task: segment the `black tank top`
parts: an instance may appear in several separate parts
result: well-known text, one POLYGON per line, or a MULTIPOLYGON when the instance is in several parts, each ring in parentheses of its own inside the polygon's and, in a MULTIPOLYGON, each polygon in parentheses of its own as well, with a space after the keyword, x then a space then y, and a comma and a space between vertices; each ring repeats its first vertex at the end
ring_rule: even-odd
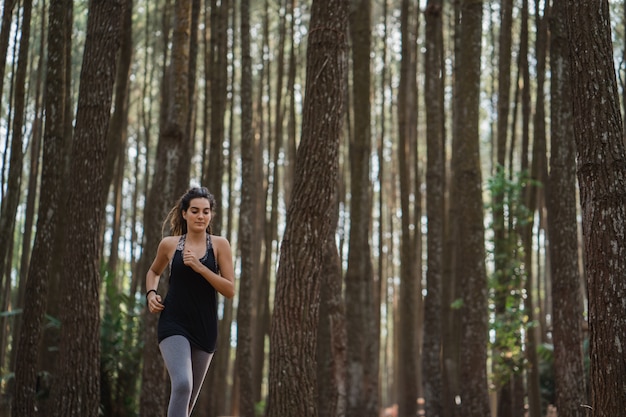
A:
MULTIPOLYGON (((192 345, 204 351, 211 353, 216 351, 217 327, 218 322, 217 313, 217 293, 213 286, 204 278, 190 267, 184 264, 182 253, 187 235, 180 236, 180 238, 170 264, 170 274, 168 291, 164 301, 165 308, 160 314, 158 326, 158 339, 159 343, 165 338, 175 335, 181 335, 187 338, 192 345)), ((220 273, 215 257, 210 236, 207 233, 207 248, 206 253, 200 261, 213 272, 220 273)))

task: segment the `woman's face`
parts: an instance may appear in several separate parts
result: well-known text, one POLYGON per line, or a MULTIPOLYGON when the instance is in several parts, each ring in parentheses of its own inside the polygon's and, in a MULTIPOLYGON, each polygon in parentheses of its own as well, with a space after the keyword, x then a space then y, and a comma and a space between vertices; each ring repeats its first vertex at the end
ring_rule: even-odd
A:
POLYGON ((190 201, 188 210, 183 212, 183 217, 186 221, 188 231, 204 232, 208 227, 212 218, 212 214, 209 200, 205 198, 195 198, 190 201))

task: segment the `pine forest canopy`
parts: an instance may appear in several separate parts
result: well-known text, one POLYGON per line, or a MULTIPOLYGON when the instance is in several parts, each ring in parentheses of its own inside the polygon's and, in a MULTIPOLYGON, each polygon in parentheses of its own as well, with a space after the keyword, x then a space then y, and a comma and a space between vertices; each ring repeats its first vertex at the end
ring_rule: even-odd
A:
MULTIPOLYGON (((563 0, 420 0, 128 0, 74 1, 4 0, 0 6, 0 177, 0 417, 165 415, 170 389, 156 339, 157 316, 146 312, 145 278, 162 236, 169 233, 166 214, 189 186, 205 185, 216 197, 211 233, 227 237, 233 249, 237 291, 233 300, 219 297, 219 343, 193 415, 378 417, 382 416, 474 417, 617 416, 626 408, 626 359, 621 348, 626 342, 626 286, 624 109, 626 105, 626 5, 622 1, 563 0)), ((157 290, 166 295, 169 277, 164 272, 157 290)))

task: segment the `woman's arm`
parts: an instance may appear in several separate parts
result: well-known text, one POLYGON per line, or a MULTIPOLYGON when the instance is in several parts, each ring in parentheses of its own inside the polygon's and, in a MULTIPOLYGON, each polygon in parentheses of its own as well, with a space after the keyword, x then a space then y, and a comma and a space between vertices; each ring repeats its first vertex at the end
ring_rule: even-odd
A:
POLYGON ((162 303, 162 297, 157 291, 160 278, 162 273, 172 257, 177 240, 177 237, 168 236, 162 239, 158 247, 156 256, 146 275, 146 298, 149 311, 154 313, 162 311, 164 307, 162 303))

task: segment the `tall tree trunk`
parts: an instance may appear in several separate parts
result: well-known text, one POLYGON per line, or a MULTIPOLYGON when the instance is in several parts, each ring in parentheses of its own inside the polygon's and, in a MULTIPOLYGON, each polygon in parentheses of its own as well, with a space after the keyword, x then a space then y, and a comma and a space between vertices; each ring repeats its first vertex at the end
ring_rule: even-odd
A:
MULTIPOLYGON (((384 309, 384 315, 389 317, 388 289, 387 280, 387 268, 389 264, 386 259, 385 252, 389 243, 386 234, 385 220, 386 216, 387 176, 387 169, 384 156, 387 131, 386 119, 389 103, 385 98, 385 91, 389 87, 388 82, 389 78, 387 69, 388 57, 388 45, 386 41, 382 44, 381 58, 383 65, 380 76, 381 81, 379 93, 381 98, 379 113, 380 114, 378 138, 376 142, 378 167, 378 196, 377 200, 378 206, 378 211, 376 220, 378 224, 377 237, 379 242, 378 246, 376 272, 378 280, 377 294, 374 302, 376 306, 376 323, 377 331, 380 335, 382 329, 381 310, 384 309)), ((390 383, 388 378, 390 366, 387 353, 389 344, 391 338, 387 337, 381 340, 379 348, 381 352, 381 363, 379 367, 380 379, 380 397, 379 402, 383 408, 390 403, 390 383)), ((384 0, 382 12, 382 24, 383 34, 382 39, 386 40, 389 29, 388 25, 389 3, 384 0)), ((385 327, 385 333, 391 334, 388 327, 385 327)), ((385 325, 389 326, 389 319, 385 325)))
POLYGON ((120 149, 125 149, 124 142, 125 130, 127 126, 128 110, 128 88, 129 84, 130 68, 132 61, 133 50, 132 25, 132 13, 133 11, 132 0, 128 0, 130 1, 124 14, 124 22, 122 30, 120 51, 115 83, 114 98, 114 109, 109 126, 107 134, 107 152, 105 169, 104 199, 107 198, 114 177, 115 165, 124 154, 120 149))
MULTIPOLYGON (((53 318, 47 322, 43 329, 42 342, 39 349, 38 367, 43 378, 39 380, 42 385, 42 395, 38 397, 38 407, 40 415, 52 415, 55 405, 50 393, 55 383, 57 376, 60 336, 60 320, 63 297, 62 280, 65 276, 63 262, 65 247, 65 230, 70 219, 67 218, 69 188, 61 186, 57 196, 58 211, 56 219, 55 233, 47 279, 47 284, 48 291, 46 315, 53 318)), ((70 177, 72 157, 74 106, 71 93, 72 77, 72 43, 73 21, 73 2, 69 0, 61 0, 58 13, 64 12, 62 30, 58 35, 64 40, 61 44, 64 50, 62 56, 63 62, 62 66, 65 72, 62 77, 58 74, 53 75, 64 83, 56 88, 63 90, 64 106, 62 118, 64 125, 57 133, 62 136, 55 136, 55 140, 59 140, 59 154, 58 165, 59 184, 65 184, 70 177)))
POLYGON ((593 417, 606 417, 618 415, 626 409, 626 385, 622 382, 626 371, 626 357, 623 352, 626 336, 626 279, 626 237, 623 232, 626 216, 626 158, 622 133, 622 124, 613 59, 609 7, 608 1, 574 1, 566 2, 568 40, 571 63, 571 87, 573 103, 574 134, 576 138, 578 177, 582 210, 586 273, 589 298, 591 408, 593 417))
MULTIPOLYGON (((257 309, 257 323, 254 338, 255 350, 253 354, 255 401, 259 402, 264 399, 261 391, 266 363, 266 356, 265 339, 269 336, 270 320, 270 296, 271 278, 274 264, 275 249, 278 235, 279 198, 281 191, 281 181, 284 177, 282 173, 281 158, 284 151, 284 130, 286 112, 284 99, 285 71, 285 50, 287 31, 287 8, 282 0, 278 32, 278 44, 276 48, 277 57, 273 61, 276 65, 276 89, 274 93, 274 127, 267 130, 273 131, 273 145, 269 146, 271 150, 272 162, 268 168, 267 183, 271 185, 265 194, 266 207, 271 207, 268 218, 263 218, 265 223, 263 260, 261 269, 262 273, 258 294, 257 309)), ((265 18, 265 24, 269 24, 269 19, 265 18)), ((272 75, 268 72, 268 78, 272 75)), ((266 2, 266 7, 270 6, 266 2)))
MULTIPOLYGON (((512 28, 513 4, 512 0, 503 0, 500 13, 501 23, 498 48, 499 61, 498 66, 497 124, 496 139, 496 166, 500 173, 499 177, 503 182, 507 176, 505 168, 510 109, 512 28)), ((514 282, 512 263, 516 262, 514 248, 517 242, 517 233, 508 229, 505 220, 505 192, 494 192, 493 197, 494 259, 497 283, 495 289, 495 301, 496 321, 507 321, 507 300, 513 291, 520 293, 519 285, 510 285, 514 282)), ((500 343, 508 338, 505 333, 512 331, 504 327, 497 330, 494 351, 494 372, 497 377, 496 386, 498 390, 497 397, 498 416, 507 417, 515 417, 514 410, 523 404, 516 401, 516 383, 520 380, 515 376, 517 363, 508 359, 504 349, 509 350, 506 346, 502 347, 500 343)), ((521 347, 521 339, 516 343, 521 347)))
MULTIPOLYGON (((105 169, 103 200, 107 199, 109 190, 117 178, 118 182, 124 171, 127 139, 129 89, 130 73, 133 51, 132 24, 133 0, 128 0, 123 20, 120 51, 115 84, 114 109, 109 126, 107 136, 107 153, 105 169)), ((116 201, 115 208, 114 222, 118 225, 113 227, 113 232, 111 249, 108 261, 108 268, 111 273, 116 274, 118 256, 118 248, 120 236, 119 221, 121 207, 116 201)), ((116 200, 121 195, 117 193, 116 200)))
POLYGON ((200 18, 201 0, 192 0, 191 7, 191 15, 189 41, 189 52, 188 91, 188 105, 189 111, 187 115, 187 119, 186 130, 189 136, 189 141, 190 163, 191 161, 191 155, 195 153, 195 146, 196 116, 197 112, 195 104, 197 100, 197 93, 196 91, 199 44, 198 34, 200 18))
POLYGON ((348 400, 346 414, 349 417, 377 416, 377 361, 369 352, 370 348, 378 346, 378 336, 371 331, 376 328, 373 322, 373 269, 371 261, 370 234, 371 210, 371 187, 369 179, 371 148, 370 62, 371 40, 371 7, 370 0, 352 0, 349 25, 352 49, 352 87, 354 126, 353 135, 350 139, 349 149, 350 173, 350 226, 348 264, 345 280, 347 335, 347 384, 348 400))
POLYGON ((219 1, 211 0, 210 51, 206 68, 207 72, 206 77, 211 90, 206 92, 210 98, 210 138, 208 158, 208 164, 202 177, 202 183, 210 189, 214 195, 218 205, 213 222, 214 233, 220 234, 223 226, 222 209, 223 202, 222 191, 222 181, 225 169, 223 154, 223 146, 225 135, 225 113, 227 104, 228 84, 228 34, 229 12, 234 6, 230 0, 219 1))
MULTIPOLYGON (((113 274, 115 285, 119 288, 117 276, 117 266, 119 258, 118 252, 121 235, 121 185, 123 181, 126 160, 127 142, 128 110, 130 73, 133 51, 132 22, 133 5, 131 0, 127 0, 128 3, 124 12, 119 55, 119 62, 117 68, 114 95, 114 109, 108 129, 107 136, 107 152, 105 162, 105 171, 103 193, 103 198, 106 202, 110 191, 113 186, 113 205, 114 209, 111 242, 107 266, 109 273, 113 274)), ((103 221, 103 230, 107 222, 103 221)), ((104 230, 101 236, 104 240, 104 230)))
MULTIPOLYGON (((3 97, 4 83, 6 78, 5 75, 7 54, 11 32, 11 22, 14 8, 17 3, 17 0, 4 0, 2 11, 2 20, 0 28, 0 97, 3 97)), ((2 108, 2 103, 0 100, 0 111, 2 108)))
POLYGON ((424 331, 422 362, 425 408, 426 415, 432 417, 441 417, 443 412, 442 400, 443 364, 441 359, 442 339, 442 287, 445 205, 445 182, 446 178, 445 161, 444 102, 443 32, 442 28, 443 2, 439 0, 429 0, 425 11, 426 27, 425 38, 426 46, 424 67, 425 75, 425 95, 429 99, 426 107, 427 157, 427 167, 426 180, 427 194, 426 213, 428 220, 427 245, 427 294, 425 298, 424 331))
MULTIPOLYGON (((35 118, 33 122, 32 138, 30 146, 30 159, 25 216, 23 229, 22 248, 20 258, 18 292, 15 308, 23 309, 31 252, 33 225, 35 221, 35 211, 37 207, 37 198, 39 194, 39 187, 43 130, 42 128, 44 113, 42 106, 41 92, 43 85, 44 67, 43 63, 45 47, 46 19, 41 19, 39 50, 34 54, 38 54, 38 60, 35 81, 35 98, 34 108, 35 118)), ((14 341, 19 340, 22 321, 22 316, 16 316, 13 322, 12 335, 14 341)), ((10 355, 9 369, 14 370, 17 351, 16 344, 12 344, 10 355)), ((42 6, 42 16, 46 9, 42 6)))
POLYGON ((335 225, 331 224, 333 204, 338 176, 338 153, 344 115, 344 100, 345 92, 348 4, 348 0, 314 0, 312 4, 307 56, 307 75, 303 113, 302 136, 297 155, 295 181, 287 216, 287 222, 281 250, 276 287, 275 303, 270 336, 270 386, 267 417, 317 417, 316 364, 315 360, 320 298, 321 266, 324 262, 324 244, 335 225))
POLYGON ((53 386, 52 396, 56 404, 54 416, 98 416, 100 400, 99 367, 99 348, 100 324, 99 294, 100 276, 99 265, 100 253, 99 240, 101 213, 104 209, 103 190, 104 163, 106 152, 106 130, 109 122, 124 1, 105 1, 92 3, 89 10, 87 32, 78 100, 74 145, 72 151, 72 167, 69 188, 71 202, 80 200, 80 204, 69 204, 69 217, 73 219, 68 225, 66 236, 72 236, 66 243, 63 264, 67 275, 63 281, 64 293, 64 303, 61 311, 62 333, 59 357, 59 381, 53 386))
POLYGON ((551 35, 550 48, 551 78, 550 92, 551 112, 551 131, 550 173, 546 191, 548 214, 548 229, 552 285, 553 315, 554 365, 557 410, 562 416, 583 417, 588 415, 587 409, 583 408, 580 404, 588 404, 584 366, 582 325, 584 320, 582 295, 578 261, 578 230, 576 188, 576 153, 573 129, 573 115, 572 96, 570 90, 570 64, 568 58, 568 51, 564 1, 556 0, 551 10, 550 31, 551 35))
POLYGON ((288 109, 287 139, 286 148, 284 183, 285 206, 289 207, 291 193, 295 176, 296 146, 296 96, 295 87, 296 79, 297 51, 295 39, 296 36, 295 17, 296 0, 288 0, 288 8, 291 16, 290 21, 290 50, 288 68, 288 76, 287 87, 289 100, 288 109))
MULTIPOLYGON (((5 311, 10 310, 11 281, 10 270, 14 241, 13 237, 14 233, 17 208, 20 200, 22 173, 24 155, 23 148, 23 129, 26 94, 26 78, 28 74, 28 60, 32 6, 32 0, 25 0, 23 6, 23 12, 18 60, 15 81, 14 99, 12 108, 14 113, 11 130, 12 134, 10 156, 10 164, 6 189, 6 195, 2 199, 0 211, 0 236, 4 236, 4 244, 0 246, 0 286, 4 293, 0 302, 0 310, 5 311)), ((4 367, 8 333, 8 315, 0 318, 0 365, 4 367)))
POLYGON ((241 255, 241 268, 239 294, 239 306, 237 310, 237 377, 239 381, 239 407, 238 414, 249 416, 254 415, 254 396, 252 384, 252 323, 254 304, 253 298, 254 278, 254 264, 253 255, 254 233, 256 221, 255 210, 256 204, 255 155, 253 131, 252 84, 252 62, 250 54, 251 41, 250 26, 250 0, 242 0, 241 5, 241 45, 242 63, 241 88, 242 126, 241 130, 242 182, 239 237, 239 244, 241 255))
POLYGON ((461 4, 461 34, 459 72, 455 73, 457 77, 459 99, 452 158, 453 172, 453 182, 452 197, 458 201, 459 216, 455 218, 459 244, 456 251, 455 275, 459 278, 464 277, 463 281, 458 281, 463 285, 461 313, 461 326, 460 381, 460 413, 465 417, 484 417, 490 414, 486 369, 488 327, 487 316, 488 310, 487 283, 485 265, 484 229, 483 220, 482 181, 479 150, 479 116, 480 74, 483 1, 463 0, 461 4))
MULTIPOLYGON (((443 394, 443 413, 445 417, 456 417, 460 415, 460 408, 457 403, 460 393, 460 380, 461 310, 457 308, 460 297, 459 292, 462 287, 461 276, 457 276, 456 272, 458 261, 457 251, 460 244, 457 218, 460 216, 460 202, 454 197, 454 166, 451 167, 446 181, 449 191, 446 196, 447 209, 446 214, 448 220, 445 224, 444 233, 445 238, 444 255, 445 259, 443 273, 443 289, 442 293, 443 305, 443 353, 444 371, 443 394)), ((452 29, 454 33, 453 40, 454 74, 462 71, 461 62, 461 0, 455 0, 452 4, 453 10, 452 29)), ((459 137, 462 131, 458 122, 461 111, 461 97, 459 93, 459 82, 452 82, 453 93, 452 106, 452 145, 454 146, 455 138, 459 137)), ((452 157, 450 163, 452 165, 452 157)))
POLYGON ((172 36, 172 56, 169 71, 167 75, 170 98, 167 102, 167 116, 161 136, 166 136, 167 140, 181 144, 179 151, 180 158, 176 163, 177 171, 173 183, 178 194, 183 193, 187 188, 189 184, 191 156, 191 132, 189 132, 189 113, 193 111, 189 97, 193 94, 189 90, 191 74, 190 70, 191 52, 191 46, 192 0, 176 0, 173 31, 172 36))
POLYGON ((413 164, 412 141, 415 135, 414 115, 416 111, 414 93, 415 65, 414 11, 414 7, 409 0, 403 0, 401 8, 402 57, 398 98, 398 111, 399 141, 397 150, 400 187, 400 198, 402 217, 401 221, 402 227, 400 251, 400 279, 399 322, 400 328, 396 340, 399 345, 398 393, 399 397, 399 416, 414 416, 417 410, 418 378, 418 351, 417 340, 414 336, 417 330, 417 283, 420 279, 416 271, 416 255, 412 227, 414 220, 409 196, 413 191, 412 177, 416 173, 412 172, 413 164))
MULTIPOLYGON (((536 185, 537 183, 545 184, 547 180, 547 162, 546 137, 544 86, 545 81, 547 42, 547 30, 546 21, 541 11, 539 2, 535 0, 536 42, 536 79, 537 87, 535 111, 533 122, 532 162, 530 176, 534 181, 527 187, 526 206, 531 213, 540 212, 540 218, 544 208, 543 188, 536 185)), ((533 325, 526 333, 525 345, 527 365, 527 381, 528 411, 530 417, 538 417, 542 416, 540 389, 539 360, 537 351, 541 338, 539 332, 541 327, 533 325)), ((535 323, 536 308, 538 303, 534 294, 538 294, 539 273, 535 274, 531 266, 533 262, 533 242, 534 214, 524 227, 523 237, 525 252, 527 276, 526 286, 525 309, 530 323, 535 323)), ((520 406, 518 415, 523 416, 520 406)))
POLYGON ((16 389, 12 412, 13 417, 33 417, 37 415, 36 394, 39 346, 43 336, 43 322, 47 304, 47 295, 52 259, 55 249, 58 222, 61 215, 61 186, 65 173, 63 160, 66 152, 64 147, 65 111, 65 36, 66 14, 63 2, 55 2, 50 5, 49 14, 48 51, 46 71, 45 111, 46 117, 44 131, 41 188, 36 232, 28 275, 26 280, 22 324, 17 350, 15 373, 15 383, 16 389))
MULTIPOLYGON (((217 199, 217 209, 212 222, 213 232, 216 234, 229 233, 229 228, 224 224, 225 218, 222 208, 227 206, 231 211, 231 206, 223 201, 222 185, 226 167, 223 154, 224 142, 226 137, 225 124, 225 114, 228 103, 227 89, 232 81, 228 79, 228 44, 227 29, 230 22, 234 22, 234 7, 233 2, 226 0, 219 2, 212 0, 210 4, 210 10, 205 7, 205 17, 206 27, 210 28, 209 50, 205 59, 206 96, 210 110, 205 127, 204 134, 209 134, 208 143, 208 154, 203 157, 208 162, 202 176, 202 183, 212 190, 217 199)), ((199 409, 206 409, 209 415, 218 415, 229 414, 228 390, 222 395, 215 395, 214 388, 222 383, 223 376, 229 373, 230 355, 220 354, 213 358, 197 407, 199 409)), ((224 299, 224 314, 219 324, 218 352, 226 352, 230 351, 230 331, 233 314, 233 299, 224 299)), ((229 158, 232 158, 233 150, 229 150, 229 158)), ((233 190, 229 184, 226 189, 233 190)))

